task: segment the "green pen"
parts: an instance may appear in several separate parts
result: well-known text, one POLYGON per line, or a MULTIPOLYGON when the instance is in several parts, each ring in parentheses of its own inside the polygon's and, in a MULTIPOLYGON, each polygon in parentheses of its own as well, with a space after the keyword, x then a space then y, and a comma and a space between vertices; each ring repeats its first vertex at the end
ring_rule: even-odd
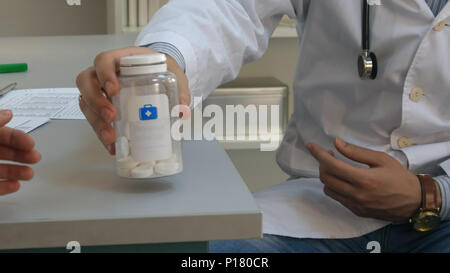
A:
POLYGON ((0 64, 0 73, 6 73, 19 72, 23 72, 28 70, 28 65, 25 63, 16 63, 14 64, 0 64))

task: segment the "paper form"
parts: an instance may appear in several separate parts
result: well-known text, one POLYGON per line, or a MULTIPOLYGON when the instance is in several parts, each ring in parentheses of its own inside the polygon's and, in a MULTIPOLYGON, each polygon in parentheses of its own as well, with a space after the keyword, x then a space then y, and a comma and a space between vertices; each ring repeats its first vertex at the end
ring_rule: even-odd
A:
POLYGON ((28 133, 37 128, 48 122, 49 120, 50 119, 46 118, 26 117, 13 117, 13 119, 8 123, 5 126, 16 129, 24 131, 26 133, 28 133))
POLYGON ((78 101, 79 91, 75 88, 57 88, 53 89, 35 89, 13 90, 0 98, 0 109, 11 109, 14 117, 26 117, 30 118, 34 117, 54 119, 86 119, 79 108, 78 101))

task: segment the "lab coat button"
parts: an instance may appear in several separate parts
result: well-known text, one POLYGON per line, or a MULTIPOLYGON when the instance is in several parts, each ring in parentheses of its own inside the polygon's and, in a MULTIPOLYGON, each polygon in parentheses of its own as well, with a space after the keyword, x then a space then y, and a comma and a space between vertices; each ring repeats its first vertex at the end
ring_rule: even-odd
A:
POLYGON ((409 95, 410 100, 414 102, 418 102, 422 99, 424 95, 424 91, 421 88, 417 87, 412 89, 409 95))
POLYGON ((445 20, 444 20, 440 22, 433 27, 433 30, 439 32, 443 30, 445 28, 446 24, 445 20))
POLYGON ((401 137, 399 138, 397 143, 398 143, 399 148, 406 148, 412 146, 411 140, 409 138, 405 137, 401 137))

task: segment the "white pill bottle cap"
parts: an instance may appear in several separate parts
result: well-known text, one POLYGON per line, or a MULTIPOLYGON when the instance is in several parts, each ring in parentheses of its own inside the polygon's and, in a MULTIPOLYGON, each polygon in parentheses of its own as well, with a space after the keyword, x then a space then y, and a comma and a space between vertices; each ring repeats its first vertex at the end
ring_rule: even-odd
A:
POLYGON ((124 76, 139 75, 157 73, 162 73, 167 72, 166 56, 161 53, 155 53, 151 54, 146 54, 123 57, 120 60, 120 74, 124 76))

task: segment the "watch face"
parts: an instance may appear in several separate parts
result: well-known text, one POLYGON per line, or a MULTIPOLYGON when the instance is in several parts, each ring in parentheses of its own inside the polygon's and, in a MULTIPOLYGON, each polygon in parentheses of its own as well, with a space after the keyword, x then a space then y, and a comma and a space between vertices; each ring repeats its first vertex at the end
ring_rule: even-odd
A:
POLYGON ((436 227, 440 224, 440 218, 438 214, 438 213, 431 211, 424 211, 426 212, 421 212, 416 218, 414 224, 414 228, 419 231, 428 231, 435 228, 436 227))

